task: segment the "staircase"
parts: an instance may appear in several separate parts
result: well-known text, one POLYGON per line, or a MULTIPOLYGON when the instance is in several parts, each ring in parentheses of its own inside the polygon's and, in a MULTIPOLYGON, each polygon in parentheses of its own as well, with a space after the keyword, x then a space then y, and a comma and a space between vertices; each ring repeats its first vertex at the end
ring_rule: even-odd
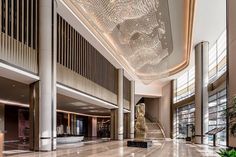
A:
POLYGON ((154 140, 159 139, 163 139, 164 141, 165 137, 165 134, 159 122, 154 122, 150 121, 147 117, 146 119, 146 123, 148 130, 147 129, 147 134, 146 139, 154 140))

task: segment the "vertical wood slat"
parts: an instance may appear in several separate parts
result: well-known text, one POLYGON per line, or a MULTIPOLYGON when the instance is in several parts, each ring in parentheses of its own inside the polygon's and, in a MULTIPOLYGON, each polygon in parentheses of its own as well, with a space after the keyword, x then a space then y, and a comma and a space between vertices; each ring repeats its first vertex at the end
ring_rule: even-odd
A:
MULTIPOLYGON (((0 36, 2 33, 2 15, 3 17, 2 12, 2 0, 0 2, 0 36)), ((1 35, 0 37, 0 47, 1 45, 1 35)))
POLYGON ((62 46, 63 48, 58 49, 57 53, 61 56, 58 62, 63 65, 72 70, 92 81, 102 86, 115 93, 117 93, 117 79, 116 68, 110 63, 84 38, 72 27, 61 17, 58 19, 60 19, 58 25, 58 35, 61 36, 58 43, 58 47, 62 46), (64 33, 62 32, 65 31, 64 33))
MULTIPOLYGON (((27 46, 25 50, 26 50, 26 55, 28 60, 30 60, 29 49, 29 34, 28 36, 29 32, 29 1, 32 1, 30 0, 26 0, 27 2, 26 7, 27 5, 27 9, 26 14, 27 12, 26 21, 26 29, 27 27, 26 31, 27 29, 26 34, 26 44, 27 46)), ((30 66, 28 61, 27 63, 26 61, 27 66, 30 66)))
POLYGON ((69 64, 70 60, 70 45, 71 47, 70 42, 70 32, 71 28, 68 23, 68 36, 67 41, 68 39, 68 45, 67 58, 67 66, 70 70, 70 62, 69 64))
MULTIPOLYGON (((2 47, 2 0, 0 2, 0 52, 3 52, 2 47)), ((2 53, 0 53, 0 58, 2 58, 2 53)))
POLYGON ((58 40, 58 46, 57 50, 59 53, 57 55, 57 62, 61 63, 60 62, 61 48, 61 20, 59 16, 57 14, 57 25, 58 23, 57 29, 60 31, 57 31, 58 35, 57 42, 58 40))
POLYGON ((60 57, 61 55, 60 59, 60 63, 63 64, 63 59, 64 45, 64 22, 61 18, 60 16, 61 28, 61 49, 60 54, 61 52, 60 57))
POLYGON ((8 45, 8 40, 7 36, 8 32, 8 0, 6 0, 5 7, 5 16, 6 14, 5 23, 5 37, 4 35, 5 39, 5 50, 4 50, 6 58, 8 59, 8 53, 9 55, 8 50, 9 50, 8 45))
POLYGON ((14 21, 13 14, 14 16, 13 12, 14 6, 13 2, 14 4, 13 0, 8 0, 11 1, 11 18, 10 16, 11 20, 11 24, 10 22, 11 27, 9 28, 11 28, 10 33, 11 31, 10 36, 11 36, 9 40, 10 40, 9 45, 9 54, 10 58, 9 59, 11 60, 14 54, 13 55, 14 47, 13 41, 14 43, 13 38, 13 33, 14 21))
POLYGON ((67 22, 67 39, 66 37, 67 41, 67 51, 66 55, 67 53, 66 58, 66 62, 67 64, 66 65, 68 68, 69 64, 69 25, 67 22))
POLYGON ((23 56, 24 50, 23 42, 24 44, 24 19, 25 21, 24 16, 24 12, 25 14, 24 9, 25 9, 24 6, 24 0, 22 0, 22 36, 21 34, 22 40, 21 49, 20 58, 24 57, 23 56))
POLYGON ((65 54, 64 52, 65 56, 65 59, 64 57, 65 61, 65 66, 67 66, 67 55, 66 57, 68 50, 68 44, 67 40, 68 42, 67 37, 68 39, 67 31, 68 33, 67 23, 65 22, 66 27, 65 28, 65 54))
MULTIPOLYGON (((17 23, 16 28, 17 26, 16 31, 16 40, 19 41, 19 12, 20 14, 19 7, 19 1, 17 0, 17 21, 16 19, 17 23)), ((19 42, 16 42, 16 59, 18 65, 19 62, 19 42)))
POLYGON ((4 3, 4 33, 2 33, 2 23, 3 25, 2 18, 2 7, 3 1, 0 2, 0 12, 1 16, 0 21, 0 30, 1 34, 0 39, 0 47, 2 59, 10 63, 18 66, 30 71, 37 73, 37 65, 31 63, 36 63, 33 61, 37 61, 37 55, 34 54, 37 53, 33 51, 31 47, 31 44, 33 40, 32 32, 33 24, 32 26, 33 12, 33 4, 31 0, 26 0, 22 1, 16 0, 5 0, 4 3), (21 15, 22 13, 22 20, 20 20, 20 9, 22 10, 21 15), (26 43, 26 44, 22 43, 24 42, 23 38, 26 38, 27 36, 26 43), (22 12, 25 10, 27 12, 22 12), (21 25, 20 27, 20 23, 21 21, 21 25), (20 33, 22 33, 21 37, 20 33), (21 8, 20 6, 21 3, 21 8))

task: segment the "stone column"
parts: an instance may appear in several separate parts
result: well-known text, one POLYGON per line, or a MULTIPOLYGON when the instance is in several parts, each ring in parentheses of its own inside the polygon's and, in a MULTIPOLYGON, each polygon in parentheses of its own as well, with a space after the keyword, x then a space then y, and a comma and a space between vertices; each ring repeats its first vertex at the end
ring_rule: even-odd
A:
POLYGON ((205 136, 205 134, 208 130, 208 87, 207 89, 208 83, 208 55, 209 43, 207 42, 201 42, 195 46, 195 109, 196 107, 195 114, 195 131, 196 137, 195 135, 196 140, 195 142, 199 144, 206 144, 207 142, 207 136, 205 136))
POLYGON ((52 27, 53 23, 53 16, 52 12, 53 6, 53 0, 40 0, 39 3, 39 45, 38 49, 39 59, 39 73, 40 81, 35 83, 31 85, 31 99, 30 103, 31 125, 32 130, 31 137, 31 144, 30 148, 34 150, 43 151, 50 151, 56 149, 56 72, 55 68, 56 62, 56 56, 55 52, 53 45, 54 32, 52 27))
POLYGON ((135 92, 135 81, 131 81, 131 92, 130 107, 130 138, 132 139, 134 138, 134 134, 135 118, 135 104, 134 100, 135 92))
MULTIPOLYGON (((236 1, 234 0, 228 0, 226 1, 227 5, 227 45, 228 43, 227 50, 227 62, 228 66, 227 73, 227 97, 228 103, 226 104, 230 105, 232 101, 232 97, 236 95, 236 68, 235 70, 236 64, 236 60, 235 62, 236 56, 236 8, 236 1)), ((227 145, 230 147, 232 147, 236 148, 236 137, 235 137, 230 134, 230 129, 229 131, 230 126, 228 126, 227 145)))
POLYGON ((124 129, 123 134, 123 138, 126 139, 130 138, 130 113, 124 113, 124 127, 123 131, 124 129))
POLYGON ((92 117, 92 137, 97 137, 97 117, 92 117))
POLYGON ((124 101, 123 94, 123 84, 124 70, 122 69, 118 69, 118 140, 123 140, 123 121, 124 117, 123 106, 124 101))
POLYGON ((110 138, 113 140, 117 140, 118 138, 118 109, 112 109, 111 112, 111 127, 110 131, 111 129, 110 134, 110 138))

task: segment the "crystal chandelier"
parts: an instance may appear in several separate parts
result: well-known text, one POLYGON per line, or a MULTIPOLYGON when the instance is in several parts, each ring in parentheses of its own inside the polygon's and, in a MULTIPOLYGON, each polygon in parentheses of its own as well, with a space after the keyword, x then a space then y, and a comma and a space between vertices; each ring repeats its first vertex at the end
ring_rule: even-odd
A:
POLYGON ((119 47, 118 55, 122 55, 130 65, 135 71, 139 77, 140 72, 143 76, 147 76, 147 77, 143 79, 149 79, 148 74, 157 74, 167 68, 166 59, 172 52, 173 47, 170 26, 166 27, 168 25, 170 25, 169 13, 168 9, 163 11, 161 4, 166 6, 163 8, 168 8, 168 4, 167 0, 70 0, 89 20, 92 26, 94 26, 98 31, 103 33, 110 37, 114 41, 116 46, 119 47))

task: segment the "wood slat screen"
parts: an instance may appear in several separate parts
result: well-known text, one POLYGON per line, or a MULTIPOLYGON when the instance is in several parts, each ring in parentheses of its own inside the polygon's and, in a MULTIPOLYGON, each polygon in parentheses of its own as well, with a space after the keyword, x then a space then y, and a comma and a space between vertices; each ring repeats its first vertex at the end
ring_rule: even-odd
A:
POLYGON ((57 41, 57 62, 62 65, 73 71, 94 82, 114 93, 117 94, 118 89, 117 80, 118 78, 117 69, 104 57, 84 38, 69 24, 59 15, 57 15, 57 36, 58 34, 57 41))
POLYGON ((32 72, 37 73, 38 69, 37 39, 38 13, 38 0, 1 0, 0 3, 0 59, 16 65, 32 72))

